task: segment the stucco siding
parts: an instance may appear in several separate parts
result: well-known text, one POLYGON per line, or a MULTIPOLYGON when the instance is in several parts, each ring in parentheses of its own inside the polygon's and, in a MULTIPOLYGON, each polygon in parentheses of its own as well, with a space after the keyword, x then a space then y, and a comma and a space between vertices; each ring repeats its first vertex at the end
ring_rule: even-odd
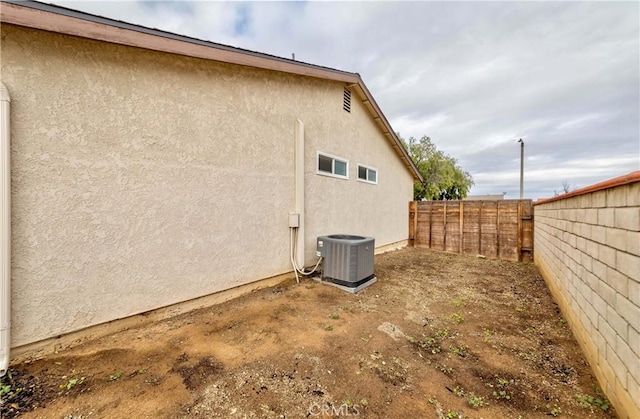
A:
POLYGON ((19 346, 96 324, 180 302, 290 271, 288 215, 294 204, 294 123, 297 118, 305 122, 306 149, 307 260, 314 260, 316 234, 344 231, 375 236, 379 246, 407 238, 407 201, 411 200, 412 178, 356 98, 351 115, 342 110, 342 83, 125 47, 2 24, 1 78, 12 95, 11 133, 12 137, 12 346, 19 346), (351 160, 349 182, 316 175, 316 148, 351 160), (356 166, 358 162, 379 168, 380 184, 370 185, 357 181, 356 166))
MULTIPOLYGON (((408 202, 412 200, 413 188, 413 178, 400 160, 396 158, 389 142, 380 134, 380 130, 354 94, 350 113, 345 112, 340 105, 330 111, 335 114, 332 125, 324 121, 315 121, 307 125, 306 166, 306 226, 307 232, 306 255, 308 260, 315 257, 316 236, 338 233, 358 234, 376 237, 376 247, 408 239, 408 202), (317 151, 340 157, 349 160, 349 180, 317 175, 317 151), (357 164, 377 168, 378 185, 358 181, 357 164)), ((342 96, 342 86, 338 85, 327 100, 342 96)))

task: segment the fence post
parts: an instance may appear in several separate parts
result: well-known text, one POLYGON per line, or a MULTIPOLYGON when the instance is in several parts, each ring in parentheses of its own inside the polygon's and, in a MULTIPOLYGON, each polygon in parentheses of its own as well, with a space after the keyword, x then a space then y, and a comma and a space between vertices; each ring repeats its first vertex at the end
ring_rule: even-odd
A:
POLYGON ((459 253, 462 254, 463 252, 463 236, 464 238, 463 229, 463 201, 459 201, 459 253))
POLYGON ((432 245, 432 201, 430 201, 429 204, 429 239, 428 248, 431 249, 432 245))
POLYGON ((523 226, 522 217, 523 215, 522 200, 518 200, 517 211, 517 224, 518 222, 517 229, 517 261, 520 262, 522 261, 522 255, 523 233, 523 226))
POLYGON ((447 205, 446 201, 443 201, 443 251, 447 250, 446 242, 447 236, 447 205))
POLYGON ((410 201, 409 204, 409 246, 417 247, 417 238, 416 240, 417 232, 417 203, 414 201, 410 201))
POLYGON ((478 230, 478 254, 481 255, 482 253, 482 217, 483 201, 480 201, 479 211, 478 230))
POLYGON ((500 206, 500 202, 496 201, 496 254, 498 259, 500 259, 500 211, 499 213, 500 206))

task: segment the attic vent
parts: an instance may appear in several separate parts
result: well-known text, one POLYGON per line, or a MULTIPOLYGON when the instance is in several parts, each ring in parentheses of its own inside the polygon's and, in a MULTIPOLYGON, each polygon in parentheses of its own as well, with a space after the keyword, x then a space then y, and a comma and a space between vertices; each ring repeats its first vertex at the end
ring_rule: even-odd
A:
POLYGON ((351 92, 349 89, 345 88, 344 90, 343 109, 348 112, 350 113, 351 109, 351 92))

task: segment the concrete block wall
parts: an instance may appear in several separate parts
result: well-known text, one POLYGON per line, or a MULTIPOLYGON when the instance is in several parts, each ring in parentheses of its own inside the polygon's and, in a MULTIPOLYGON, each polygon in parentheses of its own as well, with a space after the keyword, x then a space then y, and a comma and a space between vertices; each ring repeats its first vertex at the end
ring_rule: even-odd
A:
POLYGON ((534 209, 535 216, 534 231, 535 261, 593 368, 603 390, 622 418, 640 418, 640 171, 627 175, 546 200, 536 202, 534 209))

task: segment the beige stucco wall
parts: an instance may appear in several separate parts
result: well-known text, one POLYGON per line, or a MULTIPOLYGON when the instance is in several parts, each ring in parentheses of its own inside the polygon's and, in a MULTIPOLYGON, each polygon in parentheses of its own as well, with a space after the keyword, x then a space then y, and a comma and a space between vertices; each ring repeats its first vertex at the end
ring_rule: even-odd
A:
POLYGON ((604 391, 614 404, 619 415, 624 418, 640 418, 640 182, 592 192, 535 206, 535 260, 593 367, 604 391))
POLYGON ((17 347, 57 335, 208 294, 290 271, 288 214, 294 207, 294 120, 305 122, 307 263, 315 260, 315 235, 344 231, 375 236, 379 246, 407 239, 407 203, 412 197, 412 179, 354 93, 352 114, 342 111, 342 83, 224 64, 91 41, 3 24, 1 30, 1 78, 12 95, 12 302, 12 347, 17 347), (316 150, 332 153, 351 160, 349 181, 316 175, 316 150), (357 182, 356 167, 358 162, 379 168, 379 186, 357 182))

